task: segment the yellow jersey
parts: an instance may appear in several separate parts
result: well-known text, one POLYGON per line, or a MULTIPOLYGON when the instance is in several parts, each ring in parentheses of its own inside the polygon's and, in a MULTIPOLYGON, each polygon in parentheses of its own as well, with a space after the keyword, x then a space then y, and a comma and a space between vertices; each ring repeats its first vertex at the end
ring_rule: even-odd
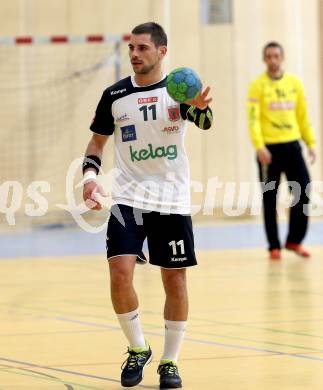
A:
POLYGON ((273 144, 291 142, 302 138, 309 148, 315 148, 315 140, 314 133, 309 120, 304 90, 302 83, 298 77, 288 73, 284 73, 283 77, 277 80, 273 80, 265 72, 251 83, 248 95, 248 101, 247 105, 249 130, 252 142, 255 148, 259 149, 265 146, 265 144, 273 144))

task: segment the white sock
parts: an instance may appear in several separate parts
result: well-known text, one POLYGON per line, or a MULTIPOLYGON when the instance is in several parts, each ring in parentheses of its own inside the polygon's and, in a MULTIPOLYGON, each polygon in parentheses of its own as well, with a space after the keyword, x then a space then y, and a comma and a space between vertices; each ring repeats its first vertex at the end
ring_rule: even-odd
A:
POLYGON ((171 360, 177 362, 178 357, 181 345, 185 334, 186 327, 187 321, 175 321, 165 320, 165 334, 164 351, 161 360, 171 360))
POLYGON ((118 319, 121 327, 125 335, 129 342, 129 346, 131 349, 136 348, 146 348, 146 344, 144 336, 142 330, 139 318, 139 310, 137 309, 127 313, 120 314, 116 314, 118 319))

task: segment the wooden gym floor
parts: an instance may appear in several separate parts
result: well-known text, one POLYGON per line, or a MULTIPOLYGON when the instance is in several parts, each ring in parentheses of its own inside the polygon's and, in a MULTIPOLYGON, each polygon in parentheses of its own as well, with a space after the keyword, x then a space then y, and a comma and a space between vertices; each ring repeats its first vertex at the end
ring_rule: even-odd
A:
MULTIPOLYGON (((189 270, 190 319, 180 358, 179 366, 185 390, 292 390, 303 389, 318 390, 323 388, 323 246, 312 245, 312 259, 305 260, 285 251, 280 262, 268 262, 266 250, 258 248, 242 248, 219 250, 198 250, 199 266, 189 270)), ((118 326, 109 300, 108 275, 104 255, 90 255, 1 258, 0 307, 0 390, 36 390, 121 389, 119 382, 121 364, 125 358, 126 342, 118 326)), ((139 388, 158 389, 157 364, 163 348, 163 330, 162 309, 164 296, 160 281, 159 269, 149 265, 137 266, 135 283, 141 303, 141 316, 146 336, 153 350, 155 360, 145 369, 145 376, 139 388)))

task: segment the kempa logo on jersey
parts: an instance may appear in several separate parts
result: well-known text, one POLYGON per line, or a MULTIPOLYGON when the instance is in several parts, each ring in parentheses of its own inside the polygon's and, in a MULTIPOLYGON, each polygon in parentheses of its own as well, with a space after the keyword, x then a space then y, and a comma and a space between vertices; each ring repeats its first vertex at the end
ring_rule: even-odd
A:
POLYGON ((167 134, 174 134, 179 132, 179 126, 175 125, 176 126, 165 126, 163 130, 161 131, 167 134))
POLYGON ((146 160, 150 158, 152 159, 161 158, 165 157, 170 160, 173 160, 177 158, 177 146, 175 145, 170 145, 166 147, 164 146, 158 146, 154 149, 153 145, 148 143, 148 147, 146 149, 144 148, 138 151, 134 150, 131 145, 129 148, 130 154, 130 155, 132 162, 144 160, 146 160))
POLYGON ((126 88, 124 88, 120 90, 111 91, 110 94, 113 95, 120 94, 126 91, 126 88))
POLYGON ((138 98, 138 104, 153 103, 158 102, 158 97, 156 96, 152 97, 142 98, 138 98))

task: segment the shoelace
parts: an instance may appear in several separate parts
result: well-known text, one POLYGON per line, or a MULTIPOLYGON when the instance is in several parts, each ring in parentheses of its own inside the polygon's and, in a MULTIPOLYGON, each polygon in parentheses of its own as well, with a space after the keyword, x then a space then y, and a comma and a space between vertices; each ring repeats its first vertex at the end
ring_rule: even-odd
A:
POLYGON ((160 366, 159 367, 157 371, 160 374, 166 374, 172 376, 178 375, 177 368, 176 366, 170 363, 167 363, 160 366))
POLYGON ((122 371, 125 367, 128 369, 136 370, 138 365, 138 364, 144 356, 140 356, 143 354, 141 352, 137 353, 133 351, 131 351, 128 347, 128 352, 127 350, 126 354, 128 353, 129 354, 128 358, 124 361, 121 367, 122 371))

